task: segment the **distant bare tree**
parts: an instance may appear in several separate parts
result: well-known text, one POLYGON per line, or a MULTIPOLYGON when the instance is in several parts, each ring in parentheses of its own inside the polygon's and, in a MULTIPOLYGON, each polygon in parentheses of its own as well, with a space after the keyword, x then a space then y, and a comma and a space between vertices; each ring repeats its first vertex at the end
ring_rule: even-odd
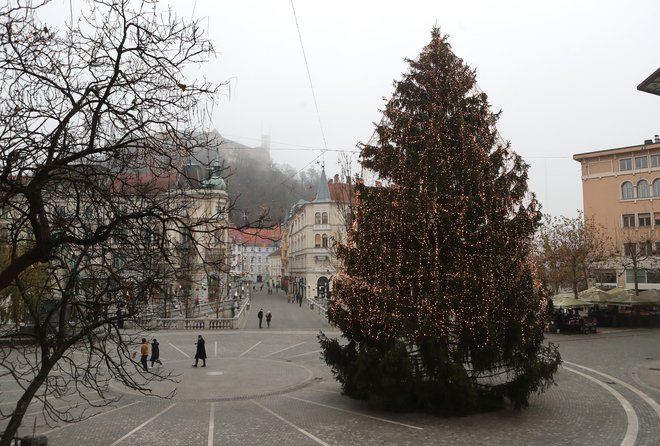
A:
POLYGON ((646 270, 658 271, 660 268, 660 252, 654 251, 654 245, 655 241, 651 229, 639 228, 623 228, 618 231, 616 235, 618 242, 616 252, 618 255, 619 264, 623 267, 623 275, 628 271, 632 272, 635 294, 638 295, 640 291, 639 282, 640 278, 640 274, 646 270))
POLYGON ((110 403, 105 394, 110 380, 117 380, 136 391, 147 392, 151 380, 172 378, 142 371, 130 354, 137 349, 136 339, 120 329, 123 320, 141 314, 152 295, 165 292, 168 282, 185 280, 191 254, 206 260, 208 252, 222 247, 216 234, 223 221, 214 213, 194 213, 195 202, 184 190, 203 187, 198 176, 191 178, 185 163, 200 145, 210 144, 195 132, 207 115, 206 100, 212 99, 219 86, 186 79, 187 67, 206 60, 214 51, 197 23, 178 20, 172 12, 157 13, 156 1, 142 0, 133 9, 127 0, 91 0, 79 19, 60 30, 39 20, 38 15, 47 2, 22 2, 11 0, 0 7, 0 214, 2 254, 0 258, 0 291, 14 323, 3 325, 1 337, 16 340, 20 321, 28 343, 4 347, 0 352, 0 375, 14 379, 24 391, 13 409, 1 413, 7 423, 0 446, 8 445, 15 436, 32 399, 41 401, 46 422, 83 420, 89 414, 53 406, 53 398, 76 393, 94 407, 110 403), (91 389, 102 399, 94 403, 85 395, 91 389))
POLYGON ((541 267, 541 272, 545 277, 546 282, 552 285, 555 292, 563 285, 570 286, 576 299, 579 291, 587 288, 587 282, 593 267, 611 256, 612 252, 611 242, 606 235, 603 227, 588 219, 584 218, 582 212, 575 218, 547 216, 538 236, 539 256, 539 263, 541 267))

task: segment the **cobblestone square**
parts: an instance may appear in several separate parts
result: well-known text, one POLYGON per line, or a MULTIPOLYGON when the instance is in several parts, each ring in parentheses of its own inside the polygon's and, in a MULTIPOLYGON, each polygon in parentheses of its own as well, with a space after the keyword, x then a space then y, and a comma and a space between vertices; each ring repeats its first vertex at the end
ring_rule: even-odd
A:
MULTIPOLYGON (((421 413, 376 412, 368 409, 364 403, 345 397, 321 357, 316 337, 321 329, 327 334, 337 336, 316 309, 287 303, 285 294, 254 294, 250 313, 240 330, 204 331, 209 356, 206 368, 192 368, 195 339, 199 333, 188 331, 164 331, 149 334, 159 338, 164 369, 176 372, 179 377, 174 398, 165 399, 135 394, 115 384, 110 392, 120 400, 111 406, 96 409, 96 415, 81 423, 51 427, 45 425, 38 405, 31 406, 19 436, 31 434, 36 419, 36 433, 47 436, 49 446, 72 445, 243 445, 260 444, 283 445, 600 445, 657 445, 660 437, 660 330, 602 330, 590 335, 548 335, 548 340, 559 344, 564 363, 556 378, 556 385, 543 394, 533 398, 529 409, 518 412, 509 409, 464 417, 443 418, 421 413), (261 307, 274 314, 272 328, 259 329, 256 314, 261 307)), ((2 383, 0 407, 5 411, 14 402, 19 390, 6 379, 2 383)), ((167 393, 175 384, 159 383, 154 387, 155 393, 167 393)))

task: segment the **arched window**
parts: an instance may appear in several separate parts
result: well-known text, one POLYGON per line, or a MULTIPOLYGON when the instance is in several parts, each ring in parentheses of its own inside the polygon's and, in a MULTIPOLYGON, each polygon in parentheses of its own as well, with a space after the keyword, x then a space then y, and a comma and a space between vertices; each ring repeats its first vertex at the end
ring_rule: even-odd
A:
POLYGON ((660 179, 656 179, 653 183, 653 196, 658 197, 660 197, 660 179))
POLYGON ((316 212, 315 215, 315 224, 321 224, 321 214, 318 212, 316 212))
POLYGON ((323 234, 322 237, 322 246, 323 248, 327 248, 328 246, 328 238, 326 234, 323 234))
POLYGON ((328 214, 327 212, 323 212, 322 215, 322 224, 328 224, 328 214))
POLYGON ((637 198, 648 198, 649 196, 649 183, 645 180, 640 180, 637 184, 637 198))
POLYGON ((626 200, 627 199, 633 199, 633 186, 631 182, 624 182, 621 187, 622 197, 622 199, 626 200))
POLYGON ((315 237, 315 247, 321 247, 321 238, 320 234, 316 234, 315 237))

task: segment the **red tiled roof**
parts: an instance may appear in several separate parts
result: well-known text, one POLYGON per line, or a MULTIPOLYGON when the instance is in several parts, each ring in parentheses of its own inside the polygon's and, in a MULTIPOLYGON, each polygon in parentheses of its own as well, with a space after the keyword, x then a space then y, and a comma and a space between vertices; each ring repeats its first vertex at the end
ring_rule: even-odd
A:
POLYGON ((275 242, 281 240, 282 233, 281 232, 281 227, 278 225, 272 228, 248 228, 238 229, 234 228, 230 229, 230 235, 235 243, 249 246, 268 247, 274 246, 275 242))
POLYGON ((342 183, 329 182, 328 186, 330 194, 331 200, 339 202, 346 202, 355 201, 355 197, 352 188, 352 184, 342 183))

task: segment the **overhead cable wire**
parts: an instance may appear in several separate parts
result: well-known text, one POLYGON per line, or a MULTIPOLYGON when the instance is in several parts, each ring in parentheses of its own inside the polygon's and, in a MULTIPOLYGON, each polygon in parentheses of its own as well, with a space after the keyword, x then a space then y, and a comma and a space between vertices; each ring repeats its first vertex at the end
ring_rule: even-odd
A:
POLYGON ((311 90, 316 112, 317 117, 320 129, 324 147, 327 151, 327 145, 322 122, 320 114, 317 100, 314 88, 307 58, 303 43, 302 37, 297 17, 293 0, 291 0, 291 4, 294 18, 300 43, 304 61, 309 82, 311 90))

